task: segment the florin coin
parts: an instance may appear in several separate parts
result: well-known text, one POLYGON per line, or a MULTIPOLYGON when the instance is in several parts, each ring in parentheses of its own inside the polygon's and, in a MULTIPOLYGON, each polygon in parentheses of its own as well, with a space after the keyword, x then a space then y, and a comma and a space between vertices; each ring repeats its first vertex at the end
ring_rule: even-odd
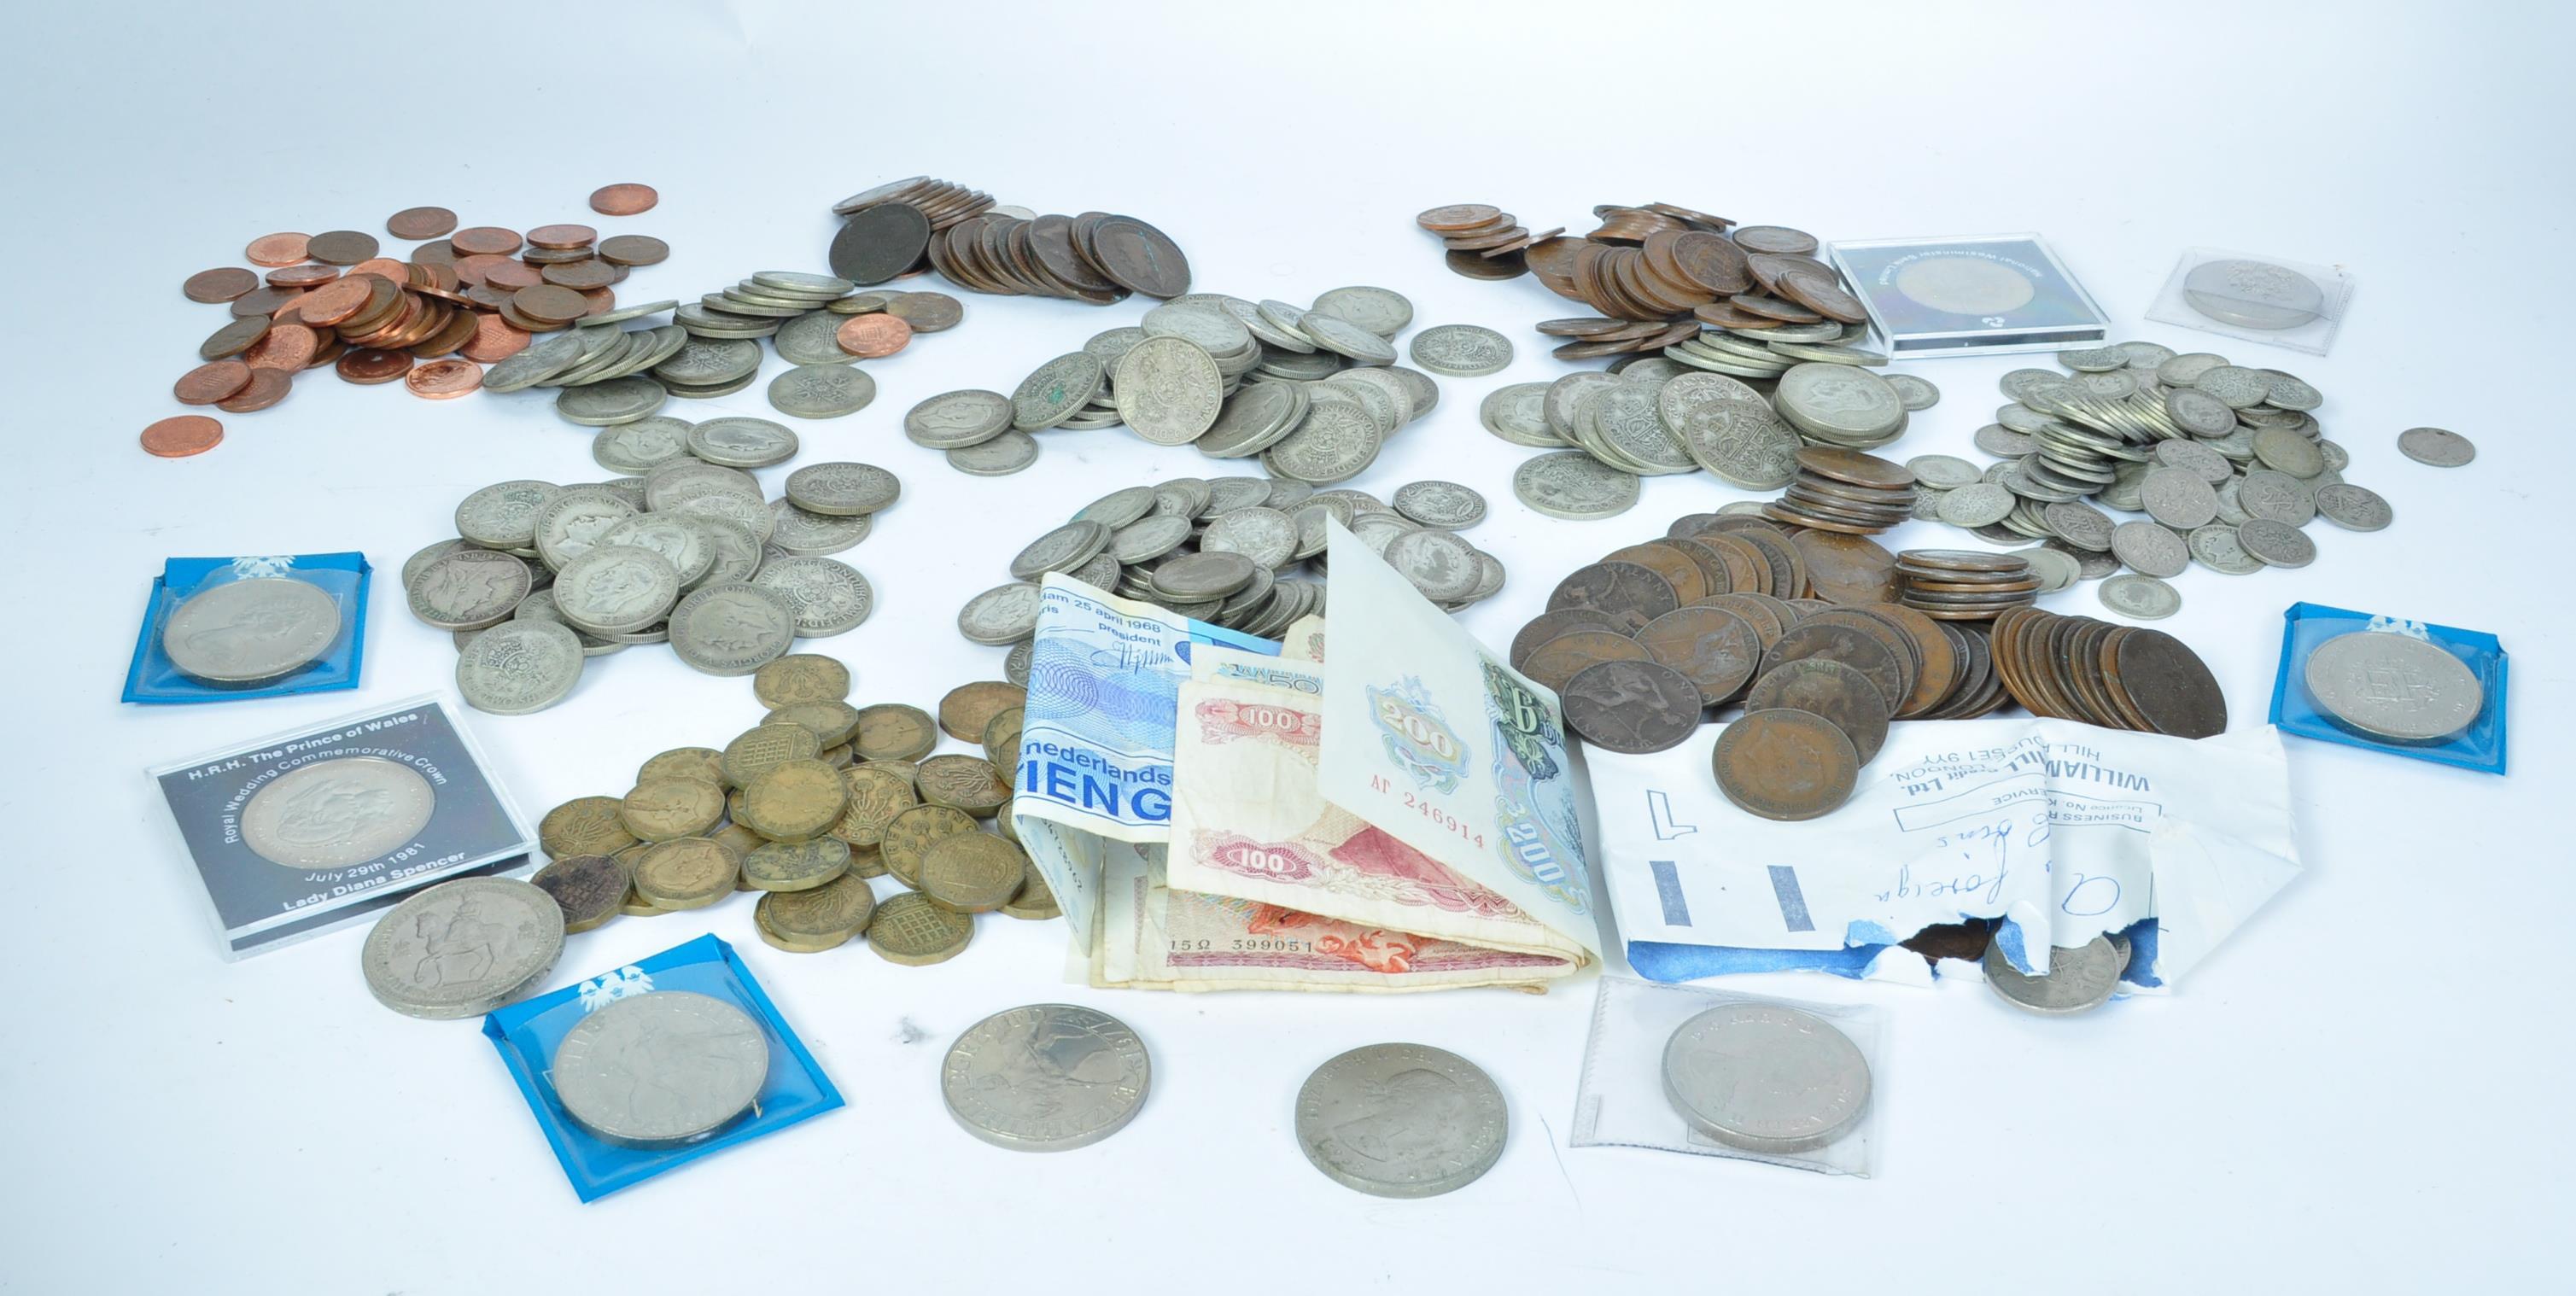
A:
POLYGON ((750 1109, 767 1079, 772 1058, 765 1030, 749 1013, 720 999, 690 991, 664 990, 620 997, 594 1010, 568 1030, 550 1060, 550 1080, 565 1112, 588 1131, 612 1143, 635 1147, 667 1147, 706 1138, 750 1109))
POLYGON ((1121 1021, 1092 1009, 1067 1004, 1042 1004, 1010 1009, 987 1018, 963 1032, 942 1061, 941 1088, 949 1112, 969 1134, 993 1145, 1017 1151, 1065 1151, 1098 1143, 1127 1125, 1141 1109, 1151 1087, 1150 1057, 1140 1039, 1121 1021))
POLYGON ((1508 1111, 1501 1091, 1481 1068, 1452 1052, 1420 1044, 1392 1043, 1361 1047, 1338 1055, 1317 1068, 1300 1089, 1295 1110, 1296 1135, 1302 1152, 1319 1171, 1348 1188, 1382 1198, 1424 1198, 1457 1190, 1483 1176, 1499 1159, 1508 1141, 1508 1111))
POLYGON ((394 906, 374 925, 362 949, 362 969, 371 994, 383 1005, 415 1018, 449 1019, 479 1016, 525 996, 543 982, 561 953, 564 935, 563 912, 550 895, 525 881, 489 877, 457 879, 429 887, 394 906))

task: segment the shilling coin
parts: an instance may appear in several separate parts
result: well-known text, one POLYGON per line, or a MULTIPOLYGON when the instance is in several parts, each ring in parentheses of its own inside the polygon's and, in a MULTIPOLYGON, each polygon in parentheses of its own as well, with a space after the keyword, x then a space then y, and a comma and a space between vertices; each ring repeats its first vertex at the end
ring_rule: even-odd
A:
POLYGON ((2447 649, 2405 633, 2359 630, 2336 635, 2312 649, 2301 669, 2307 693, 2333 721, 2371 736, 2401 743, 2431 743, 2446 740, 2474 723, 2484 710, 2484 688, 2476 673, 2447 649))
POLYGON ((568 1031, 550 1061, 549 1078, 565 1112, 586 1129, 609 1142, 638 1147, 665 1147, 703 1139, 751 1109, 770 1072, 771 1054, 766 1032, 751 1015, 724 1000, 690 991, 666 990, 618 998, 590 1013, 568 1031))
POLYGON ((1097 1143, 1126 1126, 1142 1108, 1150 1088, 1151 1062, 1142 1041, 1123 1022, 1095 1010, 1067 1004, 1041 1004, 1007 1010, 985 1019, 962 1033, 945 1056, 941 1076, 943 1098, 952 1116, 974 1137, 997 1146, 1020 1151, 1064 1151, 1097 1143))
POLYGON ((1667 1099, 1694 1129, 1722 1143, 1752 1152, 1785 1156, 1819 1149, 1848 1134, 1866 1116, 1873 1084, 1866 1056, 1842 1031, 1820 1016, 1783 1005, 1742 1002, 1717 1006, 1686 1020, 1671 1036, 1662 1055, 1662 1082, 1667 1099))
POLYGON ((362 968, 370 991, 383 1005, 410 1016, 437 1019, 476 1017, 525 996, 543 982, 561 953, 564 935, 562 910, 550 895, 525 881, 489 877, 458 879, 426 888, 393 907, 375 924, 362 949, 362 968))
POLYGON ((436 795, 429 781, 406 764, 380 757, 366 756, 326 760, 300 766, 264 784, 241 809, 241 842, 261 858, 286 867, 312 871, 345 868, 372 861, 411 843, 435 811, 436 795))
POLYGON ((286 577, 254 577, 221 583, 189 596, 170 611, 163 624, 161 644, 172 665, 193 678, 219 683, 244 684, 275 679, 297 671, 324 655, 341 636, 341 616, 338 601, 315 584, 286 577))
POLYGON ((2117 990, 2125 960, 2110 938, 2098 935, 2081 947, 2052 949, 2048 973, 2035 976, 2018 971, 2004 955, 2002 941, 1991 942, 1982 960, 1989 986, 2010 1004, 2041 1015, 2066 1015, 2090 1010, 2108 1001, 2117 990))
POLYGON ((822 419, 842 417, 865 408, 876 396, 876 381, 862 369, 835 364, 794 366, 771 380, 767 392, 772 407, 799 418, 822 419))
POLYGON ((1460 1189, 1485 1174, 1499 1159, 1508 1141, 1508 1111, 1501 1091, 1481 1068, 1452 1052, 1424 1045, 1393 1042, 1350 1050, 1324 1063, 1303 1083, 1296 1102, 1295 1127, 1300 1149, 1317 1169, 1340 1184, 1372 1196, 1421 1199, 1460 1189))

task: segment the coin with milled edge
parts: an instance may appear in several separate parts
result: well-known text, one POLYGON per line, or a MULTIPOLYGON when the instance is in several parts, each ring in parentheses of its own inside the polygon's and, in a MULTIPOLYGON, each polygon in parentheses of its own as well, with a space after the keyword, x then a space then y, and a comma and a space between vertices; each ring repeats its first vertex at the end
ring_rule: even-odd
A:
POLYGON ((175 668, 195 679, 239 685, 273 679, 296 672, 322 656, 340 637, 342 619, 338 601, 313 583, 285 577, 252 577, 215 585, 181 600, 162 623, 161 646, 175 668))
POLYGON ((2477 673, 2444 647, 2399 631, 2356 630, 2333 636, 2311 650, 2300 670, 2307 693, 2333 722, 2370 736, 2400 743, 2432 743, 2446 740, 2471 726, 2484 711, 2485 691, 2477 673))
POLYGON ((567 1031, 548 1065, 552 1086, 567 1115, 598 1137, 623 1146, 653 1148, 686 1144, 711 1135, 751 1109, 768 1075, 772 1060, 766 1032, 750 1014, 724 1000, 691 991, 661 990, 614 999, 593 1011, 567 1031))
POLYGON ((1150 1091, 1151 1061, 1143 1042, 1121 1021, 1092 1009, 1066 1004, 1042 1004, 1010 1009, 987 1018, 962 1033, 944 1058, 941 1074, 942 1095, 953 1118, 973 1137, 1006 1149, 1035 1152, 1072 1150, 1099 1142, 1126 1126, 1139 1113, 1150 1091))
POLYGON ((1736 1002, 1713 1007, 1688 1019, 1670 1036, 1662 1056, 1662 1084, 1668 1101, 1695 1130, 1729 1146, 1769 1155, 1792 1155, 1822 1148, 1847 1135, 1867 1115, 1873 1082, 1866 1056, 1838 1027, 1816 1014, 1779 1004, 1736 1002))
POLYGON ((1510 364, 1514 352, 1508 339, 1493 330, 1471 325, 1440 325, 1417 332, 1408 346, 1413 360, 1431 372, 1456 377, 1473 377, 1496 373, 1510 364))
POLYGON ((561 953, 565 931, 561 907, 544 891, 522 880, 489 877, 459 879, 432 886, 395 905, 374 925, 362 948, 362 969, 371 994, 383 1005, 413 1017, 445 1019, 479 1016, 525 996, 542 983, 561 953))
POLYGON ((1426 1045, 1391 1042, 1354 1049, 1330 1059, 1315 1070, 1300 1088, 1295 1107, 1295 1135, 1310 1164, 1339 1184, 1373 1196, 1410 1199, 1435 1196, 1463 1188, 1490 1170, 1508 1145, 1509 1119, 1502 1092, 1481 1068, 1454 1053, 1426 1045))

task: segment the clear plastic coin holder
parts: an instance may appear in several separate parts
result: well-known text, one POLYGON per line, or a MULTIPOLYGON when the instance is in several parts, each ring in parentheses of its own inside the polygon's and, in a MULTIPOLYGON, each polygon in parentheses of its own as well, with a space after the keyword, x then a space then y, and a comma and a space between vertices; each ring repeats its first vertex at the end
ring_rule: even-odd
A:
POLYGON ((2010 234, 1835 242, 1827 254, 1864 303, 1873 326, 1894 358, 2045 351, 2099 344, 2107 337, 2107 321, 2088 293, 2039 234, 2010 234))
POLYGON ((2355 286, 2352 275, 2342 268, 2214 248, 2196 247, 2185 250, 2146 314, 2149 320, 2322 356, 2330 351, 2355 286))
POLYGON ((2493 634, 2301 602, 2285 611, 2285 631, 2269 720, 2284 733, 2500 775, 2507 773, 2509 657, 2493 634))
POLYGON ((1868 1177, 1873 1163, 1877 1090, 1885 1081, 1886 1034, 1881 1009, 1865 1005, 1831 1005, 1772 999, 1695 986, 1656 984, 1605 975, 1600 984, 1569 1137, 1569 1146, 1626 1146, 1752 1161, 1830 1174, 1868 1177))
POLYGON ((214 702, 352 689, 359 686, 371 568, 361 553, 173 558, 153 582, 122 695, 125 702, 155 704, 214 702))
MULTIPOLYGON (((550 993, 500 1009, 484 1018, 483 1032, 499 1052, 576 1194, 586 1203, 707 1156, 844 1106, 844 1099, 729 944, 709 934, 550 993), (767 1049, 767 1068, 746 1108, 722 1124, 689 1141, 650 1145, 612 1141, 573 1118, 555 1084, 555 1060, 567 1036, 592 1014, 631 997, 673 992, 703 995, 750 1018, 767 1049)), ((671 1089, 693 1083, 724 1082, 743 1062, 700 1041, 666 1038, 634 1041, 626 1051, 600 1059, 641 1110, 669 1100, 671 1089)))
POLYGON ((534 837, 451 703, 432 694, 219 749, 148 771, 202 886, 224 958, 243 958, 379 914, 423 887, 453 878, 512 873, 528 869, 534 837))

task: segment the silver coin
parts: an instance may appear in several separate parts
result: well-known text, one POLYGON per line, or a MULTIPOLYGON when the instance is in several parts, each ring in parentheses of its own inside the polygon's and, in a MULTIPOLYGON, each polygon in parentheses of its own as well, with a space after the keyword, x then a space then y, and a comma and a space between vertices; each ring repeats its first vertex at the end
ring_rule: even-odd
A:
POLYGON ((654 414, 668 401, 670 391, 651 377, 631 375, 564 389, 557 395, 556 408, 559 415, 568 421, 585 426, 606 426, 635 421, 654 414))
POLYGON ((1435 373, 1457 377, 1471 377, 1492 374, 1508 366, 1513 358, 1513 346, 1502 334, 1476 325, 1435 325, 1416 334, 1408 345, 1411 357, 1417 364, 1435 373))
POLYGON ((1289 514, 1263 506, 1253 506, 1221 514, 1209 522, 1200 538, 1200 550, 1206 553, 1239 553, 1263 569, 1275 571, 1293 562, 1298 540, 1298 525, 1289 514))
POLYGON ((1540 455, 1525 461, 1513 474, 1514 495, 1536 512, 1565 520, 1595 520, 1616 516, 1635 506, 1641 496, 1642 480, 1635 474, 1613 469, 1582 450, 1540 455))
POLYGON ((2185 275, 2183 293, 2192 309, 2212 319, 2250 329, 2277 331, 2300 327, 2320 318, 2325 294, 2318 284, 2307 276, 2283 266, 2247 259, 2227 259, 2201 263, 2185 275))
POLYGON ((2235 527, 2221 522, 2215 522, 2192 531, 2186 539, 2194 560, 2212 570, 2231 575, 2248 575, 2262 570, 2265 564, 2246 553, 2237 537, 2235 527))
POLYGON ((1034 583, 1014 582, 977 594, 965 604, 958 617, 959 632, 970 641, 996 646, 1010 644, 1030 637, 1034 632, 1041 601, 1041 588, 1034 583))
POLYGON ((1012 646, 1006 655, 1003 668, 1004 678, 1010 683, 1023 687, 1028 685, 1033 657, 1033 641, 1023 641, 1012 646))
POLYGON ((1158 513, 1122 527, 1113 533, 1107 552, 1120 564, 1133 565, 1149 562, 1177 549, 1190 538, 1193 528, 1189 517, 1158 513))
POLYGON ((1866 1117, 1872 1093, 1872 1077, 1866 1056, 1839 1028, 1819 1016, 1782 1005, 1745 1002, 1720 1005, 1693 1016, 1673 1032, 1662 1054, 1662 1083, 1668 1100, 1693 1129, 1727 1146, 1769 1155, 1792 1155, 1821 1148, 1849 1134, 1866 1117))
POLYGON ((1315 392, 1306 413, 1295 430, 1264 453, 1264 463, 1273 473, 1318 486, 1348 480, 1368 468, 1383 447, 1383 433, 1378 420, 1355 398, 1326 389, 1315 392))
POLYGON ((1569 443, 1550 427, 1545 416, 1544 405, 1551 383, 1530 382, 1511 385, 1497 389, 1486 396, 1479 407, 1480 423, 1489 433, 1512 444, 1543 449, 1563 447, 1569 443))
MULTIPOLYGON (((1381 338, 1390 339, 1410 324, 1413 317, 1412 303, 1402 295, 1383 288, 1364 286, 1350 286, 1331 290, 1320 295, 1306 313, 1310 315, 1319 313, 1330 319, 1356 324, 1381 338)), ((1302 315, 1298 321, 1299 331, 1313 336, 1302 315)))
POLYGON ((2190 563, 2189 549, 2182 536, 2156 521, 2136 520, 2119 524, 2111 531, 2109 551, 2121 563, 2148 576, 2167 577, 2179 575, 2190 563))
POLYGON ((767 506, 768 517, 772 525, 770 542, 786 553, 799 556, 818 557, 845 551, 864 541, 873 529, 873 514, 840 516, 816 513, 797 507, 792 501, 781 499, 767 506))
POLYGON ((2330 637, 2310 652, 2301 669, 2307 693, 2330 718, 2371 736, 2407 743, 2439 742, 2460 732, 2476 721, 2484 708, 2484 690, 2478 675, 2446 648, 2403 632, 2356 630, 2330 637))
POLYGON ((2017 499, 2004 486, 1980 482, 1949 491, 1938 506, 1940 520, 1951 525, 1970 528, 1997 523, 2014 511, 2017 499))
POLYGON ((286 867, 312 871, 346 868, 372 861, 409 844, 432 817, 437 799, 431 784, 410 766, 380 757, 349 757, 303 765, 262 786, 240 811, 241 842, 261 858, 286 867))
POLYGON ((1014 428, 979 444, 946 450, 944 457, 951 467, 970 475, 993 477, 1014 474, 1031 466, 1039 455, 1040 447, 1036 439, 1014 428))
POLYGON ((1481 494, 1466 486, 1439 480, 1424 480, 1410 483, 1398 489, 1391 498, 1391 504, 1397 512, 1426 526, 1461 531, 1482 522, 1487 513, 1487 505, 1481 494))
POLYGON ((525 715, 544 709, 567 697, 580 679, 586 654, 580 639, 570 625, 539 619, 516 619, 481 632, 459 655, 454 675, 459 694, 474 708, 495 715, 525 715))
POLYGON ((1220 458, 1245 457, 1261 453, 1295 430, 1309 404, 1309 397, 1303 384, 1264 381, 1244 386, 1226 400, 1211 427, 1194 442, 1201 453, 1220 458))
POLYGON ((1809 434, 1827 438, 1875 439, 1902 428, 1907 411, 1894 388, 1877 374, 1849 365, 1807 363, 1796 365, 1781 374, 1773 400, 1783 416, 1809 434))
POLYGON ((2316 487, 2313 494, 2318 512, 2336 525, 2354 531, 2376 531, 2386 528, 2393 519, 2393 511, 2384 498, 2367 488, 2347 483, 2337 482, 2316 487))
POLYGON ((653 376, 673 383, 697 387, 717 385, 752 376, 761 364, 763 353, 757 340, 702 337, 694 337, 652 369, 653 376))
POLYGON ((532 387, 579 362, 586 350, 586 340, 576 333, 566 332, 539 340, 517 353, 494 364, 485 372, 481 386, 486 391, 507 393, 532 387))
POLYGON ((806 465, 789 474, 783 487, 786 500, 806 512, 834 516, 872 515, 889 507, 899 498, 901 485, 893 473, 875 465, 853 462, 831 462, 806 465))
POLYGON ((1917 455, 1906 461, 1906 467, 1913 472, 1917 486, 1938 489, 1954 489, 1979 482, 1982 472, 1976 465, 1958 457, 1944 454, 1917 455))
POLYGON ((2438 467, 2458 467, 2474 461, 2476 453, 2474 444, 2466 437, 2448 430, 2434 427, 2417 427, 2401 432, 2397 444, 2402 454, 2420 463, 2438 467))
POLYGON ((708 675, 746 676, 791 650, 798 629, 796 609, 785 596, 749 582, 704 586, 681 600, 668 616, 671 647, 684 663, 708 675))
POLYGON ((839 346, 837 331, 846 318, 836 312, 821 310, 798 317, 781 326, 772 337, 772 345, 781 358, 793 365, 850 364, 860 359, 839 346))
POLYGON ((1212 553, 1183 554, 1160 563, 1152 572, 1151 583, 1153 591, 1172 600, 1195 603, 1220 600, 1254 583, 1262 567, 1246 555, 1221 551, 1212 553))
POLYGON ((565 1112, 588 1131, 614 1144, 649 1148, 685 1144, 709 1136, 751 1109, 769 1074, 772 1058, 766 1032, 754 1017, 722 999, 689 991, 665 990, 615 998, 589 1014, 566 1033, 552 1056, 548 1075, 565 1112))
POLYGON ((604 428, 593 438, 592 449, 593 460, 610 472, 639 474, 689 456, 687 434, 692 425, 686 420, 662 416, 653 416, 604 428))
POLYGON ((459 535, 478 545, 495 549, 518 549, 533 546, 537 516, 561 488, 553 483, 530 480, 517 480, 494 484, 472 492, 458 505, 453 518, 459 535))
POLYGON ((705 420, 690 428, 688 446, 692 455, 706 462, 739 469, 767 467, 793 458, 799 450, 799 439, 793 431, 770 420, 751 417, 729 416, 705 420))
POLYGON ((2177 590, 2163 580, 2151 575, 2137 574, 2120 574, 2104 580, 2097 590, 2099 600, 2106 608, 2134 619, 2153 620, 2169 617, 2179 610, 2182 601, 2177 590))
POLYGON ((1145 486, 1132 486, 1114 491, 1079 510, 1072 520, 1097 522, 1116 530, 1145 517, 1152 512, 1156 499, 1154 488, 1145 486))
POLYGON ((1991 942, 1982 960, 1989 986, 2006 1001, 2031 1012, 2047 1015, 2066 1015, 2090 1010, 2109 1000, 2116 991, 2126 959, 2110 939, 2098 935, 2081 947, 2052 949, 2048 973, 2036 976, 2020 972, 2005 958, 2001 942, 1991 942))
POLYGON ((1420 1044, 1390 1043, 1352 1049, 1318 1066, 1298 1091, 1294 1125, 1301 1150, 1318 1170, 1345 1187, 1383 1198, 1424 1198, 1454 1191, 1483 1176, 1499 1159, 1508 1141, 1508 1111, 1501 1091, 1481 1068, 1454 1053, 1420 1044))
POLYGON ((2304 567, 2313 561, 2316 553, 2313 542, 2296 527, 2256 516, 2237 527, 2238 540, 2246 553, 2270 566, 2288 568, 2304 567))
POLYGON ((477 630, 505 621, 533 586, 534 576, 526 562, 509 553, 479 548, 460 548, 432 558, 405 587, 409 606, 415 617, 436 628, 452 630, 477 630))
POLYGON ((1151 1060, 1140 1038, 1120 1020, 1095 1010, 1069 1004, 1039 1004, 1010 1009, 986 1018, 962 1033, 943 1058, 940 1088, 949 1113, 970 1135, 999 1147, 1030 1152, 1065 1151, 1097 1143, 1124 1128, 1142 1109, 1151 1087, 1151 1060))
POLYGON ((826 637, 845 633, 865 621, 873 609, 873 589, 860 571, 828 557, 790 555, 764 563, 749 583, 784 599, 793 611, 794 635, 800 638, 826 637))
POLYGON ((1012 427, 1023 432, 1037 431, 1056 426, 1077 415, 1100 390, 1106 374, 1102 359, 1087 352, 1074 352, 1046 362, 1024 379, 1010 398, 1013 408, 1012 427))
POLYGON ((1316 309, 1310 310, 1300 327, 1320 348, 1362 363, 1376 365, 1391 364, 1398 356, 1386 338, 1369 327, 1340 317, 1324 309, 1325 302, 1319 298, 1316 309))
MULTIPOLYGON (((610 655, 621 651, 628 645, 599 637, 565 622, 554 600, 554 591, 551 587, 533 591, 513 612, 512 620, 546 622, 565 626, 573 630, 586 658, 610 655)), ((478 637, 482 632, 467 632, 457 644, 460 654, 473 637, 478 637)))
POLYGON ((250 577, 216 585, 189 596, 170 611, 163 624, 160 645, 174 667, 192 678, 216 683, 243 684, 275 679, 293 673, 324 655, 340 637, 342 621, 338 600, 314 584, 286 577, 250 577))
POLYGON ((559 571, 566 563, 600 542, 603 536, 627 520, 638 515, 639 509, 620 495, 600 487, 575 487, 558 492, 539 514, 534 544, 544 564, 559 571))
POLYGON ((905 415, 903 426, 907 438, 927 448, 944 450, 974 445, 997 437, 1012 427, 1012 401, 1000 393, 979 389, 965 389, 938 394, 917 404, 905 415))
POLYGON ((362 949, 362 971, 370 992, 383 1005, 415 1018, 445 1019, 479 1016, 523 997, 541 985, 561 953, 564 936, 562 909, 549 894, 524 881, 486 877, 451 880, 420 891, 388 910, 369 933, 362 949))
POLYGON ((1474 547, 1447 531, 1424 529, 1393 536, 1382 552, 1388 564, 1433 602, 1454 602, 1470 597, 1483 578, 1474 547))
POLYGON ((810 419, 825 419, 845 416, 865 408, 876 396, 876 381, 862 369, 833 365, 799 365, 777 375, 768 385, 767 398, 773 407, 792 416, 810 419))
MULTIPOLYGON (((1168 446, 1188 444, 1207 432, 1217 419, 1223 402, 1224 379, 1209 351, 1196 342, 1179 336, 1157 335, 1137 344, 1117 362, 1113 391, 1119 416, 1136 435, 1152 444, 1168 446)), ((1156 314, 1175 309, 1168 306, 1157 308, 1156 314)), ((1181 312, 1200 316, 1205 312, 1181 312)))
POLYGON ((1071 572, 1089 562, 1108 546, 1114 533, 1105 523, 1076 519, 1045 534, 1025 547, 1008 565, 1015 580, 1034 581, 1047 572, 1071 572))
POLYGON ((558 611, 570 625, 597 634, 635 633, 664 619, 677 600, 683 583, 680 572, 665 555, 640 545, 608 543, 591 548, 572 560, 558 575, 553 590, 558 611))

